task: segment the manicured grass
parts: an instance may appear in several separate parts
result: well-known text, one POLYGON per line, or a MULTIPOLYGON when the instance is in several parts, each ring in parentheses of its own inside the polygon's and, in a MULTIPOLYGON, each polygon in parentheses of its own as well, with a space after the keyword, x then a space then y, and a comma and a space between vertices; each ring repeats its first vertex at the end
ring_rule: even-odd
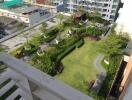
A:
POLYGON ((87 92, 88 86, 88 82, 89 82, 96 79, 96 75, 98 74, 98 71, 97 71, 95 66, 94 65, 95 60, 99 53, 98 46, 98 42, 93 41, 91 40, 85 39, 85 44, 80 48, 75 49, 75 50, 65 57, 62 61, 62 62, 64 66, 64 71, 60 74, 55 77, 58 79, 64 81, 64 82, 86 94, 88 94, 88 90, 87 92))

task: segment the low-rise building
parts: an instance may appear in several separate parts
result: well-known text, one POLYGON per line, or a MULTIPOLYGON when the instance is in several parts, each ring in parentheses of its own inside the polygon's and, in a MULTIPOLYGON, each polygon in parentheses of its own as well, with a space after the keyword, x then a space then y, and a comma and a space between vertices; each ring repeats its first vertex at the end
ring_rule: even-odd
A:
POLYGON ((51 16, 51 14, 48 8, 36 5, 33 5, 29 3, 25 2, 24 2, 21 0, 13 0, 11 1, 4 1, 0 3, 0 16, 3 16, 18 20, 18 21, 28 24, 29 26, 39 22, 42 20, 47 18, 51 16))

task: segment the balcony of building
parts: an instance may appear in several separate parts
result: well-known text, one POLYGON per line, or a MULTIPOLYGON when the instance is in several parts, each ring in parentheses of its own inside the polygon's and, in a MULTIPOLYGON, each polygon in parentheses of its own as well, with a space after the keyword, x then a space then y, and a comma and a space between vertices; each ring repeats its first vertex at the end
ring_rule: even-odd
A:
POLYGON ((0 100, 92 100, 92 98, 74 89, 60 81, 59 81, 52 77, 44 73, 29 65, 7 54, 3 53, 1 53, 0 56, 0 61, 2 65, 8 67, 3 71, 5 72, 0 72, 0 100))

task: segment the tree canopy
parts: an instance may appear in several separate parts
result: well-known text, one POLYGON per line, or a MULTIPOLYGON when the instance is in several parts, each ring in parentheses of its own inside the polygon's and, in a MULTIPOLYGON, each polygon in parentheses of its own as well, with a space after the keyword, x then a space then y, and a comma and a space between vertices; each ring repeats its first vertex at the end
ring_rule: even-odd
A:
POLYGON ((111 33, 108 38, 103 39, 100 43, 101 49, 104 53, 106 53, 107 56, 110 57, 117 55, 119 55, 123 53, 123 49, 126 47, 128 40, 127 38, 122 35, 118 35, 115 33, 111 33))
POLYGON ((51 61, 51 59, 47 53, 43 53, 45 54, 41 56, 37 56, 32 60, 34 60, 36 67, 37 65, 39 69, 44 72, 48 74, 51 74, 53 69, 55 65, 54 62, 51 61))

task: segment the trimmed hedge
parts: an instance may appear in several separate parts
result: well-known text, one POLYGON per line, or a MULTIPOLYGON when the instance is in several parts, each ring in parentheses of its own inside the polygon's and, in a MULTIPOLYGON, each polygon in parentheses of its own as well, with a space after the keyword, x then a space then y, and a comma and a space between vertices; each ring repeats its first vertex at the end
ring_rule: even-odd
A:
POLYGON ((75 45, 73 45, 68 48, 62 53, 57 57, 57 62, 61 61, 65 56, 75 49, 75 45))
POLYGON ((62 60, 65 56, 75 49, 76 47, 79 48, 84 44, 84 40, 82 39, 80 39, 80 40, 76 42, 71 46, 70 45, 67 49, 63 50, 65 51, 63 52, 59 55, 58 56, 56 61, 58 62, 62 60))
POLYGON ((84 39, 82 39, 76 43, 76 47, 79 48, 84 44, 84 39))

